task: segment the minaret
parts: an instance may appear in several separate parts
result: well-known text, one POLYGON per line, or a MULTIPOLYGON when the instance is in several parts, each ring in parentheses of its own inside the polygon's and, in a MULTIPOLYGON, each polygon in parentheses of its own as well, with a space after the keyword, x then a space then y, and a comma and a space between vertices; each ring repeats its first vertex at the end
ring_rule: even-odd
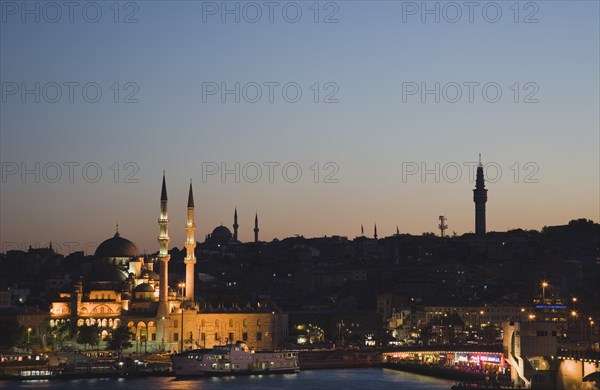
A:
POLYGON ((397 224, 396 231, 396 235, 399 235, 400 234, 398 225, 397 224))
POLYGON ((258 222, 258 218, 256 213, 255 218, 254 236, 254 242, 258 242, 259 241, 258 236, 259 231, 258 222))
POLYGON ((158 259, 160 263, 160 280, 159 303, 157 315, 158 318, 168 316, 169 312, 168 299, 168 263, 170 259, 168 252, 169 237, 168 232, 168 225, 169 223, 167 209, 167 193, 165 175, 163 171, 163 177, 161 194, 159 223, 160 231, 158 238, 159 246, 159 250, 158 259))
POLYGON ((233 240, 236 241, 238 240, 238 230, 239 226, 238 223, 237 208, 235 208, 234 213, 234 219, 233 230, 234 228, 233 236, 233 240))
POLYGON ((362 223, 361 225, 361 237, 365 236, 364 235, 364 228, 362 223))
POLYGON ((487 189, 485 189, 484 176, 483 166, 481 162, 481 154, 479 154, 479 163, 477 167, 476 176, 476 186, 473 191, 474 195, 473 199, 475 203, 475 234, 479 236, 485 235, 486 231, 486 207, 485 205, 487 201, 487 189))
POLYGON ((186 239, 185 245, 186 251, 186 256, 184 260, 186 267, 186 282, 185 299, 193 301, 194 299, 194 287, 195 271, 194 271, 196 260, 194 251, 196 246, 195 233, 196 227, 194 219, 194 205, 192 183, 190 179, 190 183, 187 208, 186 239))
POLYGON ((378 238, 377 231, 377 226, 375 223, 374 230, 374 238, 376 239, 378 238))

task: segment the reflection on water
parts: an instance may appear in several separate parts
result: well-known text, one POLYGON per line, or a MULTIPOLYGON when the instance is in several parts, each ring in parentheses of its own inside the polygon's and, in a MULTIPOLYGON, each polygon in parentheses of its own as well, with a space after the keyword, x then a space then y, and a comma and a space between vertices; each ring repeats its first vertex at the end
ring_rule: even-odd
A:
POLYGON ((449 390, 453 382, 413 374, 384 369, 372 368, 365 369, 321 370, 303 371, 297 374, 262 376, 264 375, 238 377, 204 378, 179 380, 174 378, 157 377, 140 379, 93 379, 89 380, 4 382, 0 381, 0 389, 88 389, 117 390, 121 389, 134 390, 162 389, 169 390, 198 389, 227 389, 235 387, 260 390, 266 388, 307 389, 336 388, 364 390, 369 389, 438 389, 449 390))

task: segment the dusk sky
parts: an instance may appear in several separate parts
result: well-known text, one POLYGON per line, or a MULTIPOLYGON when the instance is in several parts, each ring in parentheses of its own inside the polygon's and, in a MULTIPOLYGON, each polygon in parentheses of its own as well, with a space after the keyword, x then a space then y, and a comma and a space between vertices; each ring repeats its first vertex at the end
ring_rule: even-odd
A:
POLYGON ((473 166, 481 152, 488 179, 487 231, 560 225, 577 218, 600 219, 599 56, 599 1, 478 2, 472 11, 463 3, 398 1, 274 2, 272 10, 263 2, 142 1, 132 2, 76 2, 71 21, 67 6, 45 7, 46 2, 1 1, 0 6, 0 66, 2 87, 0 146, 2 173, 0 196, 1 251, 52 242, 64 248, 64 243, 94 244, 112 236, 118 222, 121 235, 136 243, 142 252, 156 252, 161 178, 165 169, 168 188, 171 246, 183 247, 188 184, 193 179, 198 241, 221 223, 231 228, 234 208, 238 209, 241 241, 251 240, 255 212, 259 216, 261 241, 301 234, 308 237, 328 235, 358 236, 362 223, 370 236, 376 222, 380 238, 395 233, 437 232, 438 215, 446 215, 449 231, 461 234, 474 231, 473 166), (240 163, 239 183, 232 174, 208 174, 208 169, 225 166, 231 170, 240 163), (422 7, 439 8, 439 22, 422 7), (239 93, 220 94, 223 87, 234 91, 239 82, 239 93), (439 93, 422 93, 422 89, 434 90, 439 82, 439 93), (269 179, 269 163, 274 169, 273 183, 269 179), (433 172, 422 177, 422 167, 433 172), (254 181, 259 166, 263 175, 254 181), (69 84, 74 92, 69 102, 69 84))

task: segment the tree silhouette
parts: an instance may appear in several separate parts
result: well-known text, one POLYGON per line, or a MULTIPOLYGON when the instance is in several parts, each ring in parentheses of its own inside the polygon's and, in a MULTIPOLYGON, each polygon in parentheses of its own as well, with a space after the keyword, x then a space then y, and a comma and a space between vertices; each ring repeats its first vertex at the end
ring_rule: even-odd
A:
POLYGON ((84 325, 80 327, 78 332, 76 341, 81 344, 84 344, 84 346, 91 345, 89 346, 98 344, 99 340, 98 328, 99 327, 95 326, 84 325))
POLYGON ((123 350, 128 348, 132 346, 131 337, 132 333, 128 327, 124 325, 122 325, 115 329, 114 329, 107 339, 107 349, 117 351, 119 354, 120 358, 123 350))
POLYGON ((27 333, 26 328, 18 324, 17 320, 6 318, 2 318, 4 319, 0 319, 0 347, 4 348, 9 349, 16 346, 17 347, 23 348, 27 346, 27 333))
POLYGON ((59 350, 63 350, 66 343, 74 341, 76 337, 78 330, 76 325, 70 321, 60 322, 52 331, 52 334, 54 341, 57 345, 56 346, 59 350))

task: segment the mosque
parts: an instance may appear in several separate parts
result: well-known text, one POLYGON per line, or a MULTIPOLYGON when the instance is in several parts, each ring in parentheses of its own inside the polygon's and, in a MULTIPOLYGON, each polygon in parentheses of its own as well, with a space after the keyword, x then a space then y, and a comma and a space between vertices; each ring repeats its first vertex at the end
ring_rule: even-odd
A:
MULTIPOLYGON (((208 348, 241 340, 254 349, 270 349, 283 346, 287 338, 288 316, 276 308, 260 303, 255 307, 234 305, 230 308, 200 308, 194 296, 195 269, 196 259, 194 251, 196 246, 193 191, 190 183, 187 207, 185 258, 186 275, 185 282, 169 286, 168 271, 170 256, 168 252, 170 238, 168 232, 169 222, 167 208, 168 201, 166 181, 163 173, 160 204, 159 227, 159 251, 156 258, 147 258, 139 255, 136 245, 119 234, 118 229, 114 236, 101 243, 95 252, 93 265, 87 277, 76 282, 71 290, 60 293, 58 299, 52 303, 50 313, 50 326, 54 327, 66 321, 76 322, 77 326, 97 325, 102 338, 107 337, 111 331, 120 325, 127 325, 132 332, 133 352, 179 351, 196 348, 208 348)), ((216 227, 206 238, 207 243, 218 244, 238 241, 237 209, 234 214, 234 232, 223 226, 216 227)), ((255 216, 254 239, 258 242, 258 216, 255 216)))

